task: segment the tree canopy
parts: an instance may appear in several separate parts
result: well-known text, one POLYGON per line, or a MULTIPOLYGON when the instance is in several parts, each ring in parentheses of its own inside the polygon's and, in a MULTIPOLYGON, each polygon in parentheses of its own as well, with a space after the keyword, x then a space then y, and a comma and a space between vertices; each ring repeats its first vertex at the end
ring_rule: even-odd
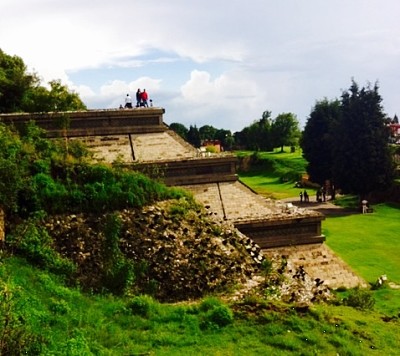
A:
POLYGON ((338 100, 330 101, 326 98, 316 103, 307 121, 301 140, 300 144, 302 148, 304 158, 308 161, 307 171, 312 181, 322 186, 326 181, 332 179, 332 174, 333 158, 332 154, 334 130, 333 125, 339 119, 340 111, 340 103, 338 100))
POLYGON ((199 148, 201 145, 201 140, 199 130, 196 125, 192 126, 193 125, 190 125, 187 137, 189 143, 193 145, 194 147, 199 148))
POLYGON ((37 74, 28 72, 25 64, 20 57, 7 55, 0 48, 0 112, 4 113, 21 112, 38 112, 61 111, 84 110, 86 107, 77 94, 69 90, 67 86, 63 85, 60 80, 54 80, 49 82, 49 89, 40 85, 40 80, 37 74))
POLYGON ((360 89, 357 83, 353 80, 349 90, 343 91, 340 101, 332 101, 324 100, 316 104, 311 113, 305 127, 301 144, 304 156, 309 161, 308 172, 312 180, 322 185, 327 178, 334 183, 336 187, 341 189, 343 193, 351 193, 363 196, 375 190, 381 190, 386 188, 393 182, 394 170, 388 142, 389 134, 386 122, 386 116, 381 105, 382 99, 379 93, 379 88, 377 83, 373 86, 369 85, 360 89))
POLYGON ((283 152, 285 146, 296 146, 298 143, 300 135, 299 124, 295 115, 291 113, 283 113, 278 115, 272 123, 271 128, 271 137, 274 147, 281 147, 281 152, 283 152))
POLYGON ((183 124, 177 123, 170 123, 169 128, 175 132, 194 146, 196 147, 200 147, 203 141, 209 141, 218 140, 221 144, 224 150, 231 150, 234 144, 234 138, 230 130, 218 129, 210 125, 205 125, 199 128, 191 125, 188 130, 183 124))
POLYGON ((385 122, 386 116, 381 105, 382 99, 378 91, 378 84, 361 88, 353 81, 349 90, 342 93, 341 106, 341 116, 336 128, 333 153, 334 157, 333 166, 333 172, 336 183, 345 193, 353 193, 364 195, 374 190, 386 188, 393 182, 394 171, 388 143, 389 132, 385 122))
POLYGON ((188 136, 188 131, 189 131, 183 124, 179 123, 171 123, 169 126, 170 129, 172 130, 184 139, 187 140, 188 136))
POLYGON ((279 146, 283 152, 283 146, 288 145, 293 146, 297 145, 300 135, 299 124, 295 115, 291 113, 281 113, 274 119, 271 118, 271 112, 267 110, 263 112, 261 119, 255 121, 250 125, 244 128, 242 131, 235 133, 236 144, 243 149, 255 150, 270 151, 279 146))

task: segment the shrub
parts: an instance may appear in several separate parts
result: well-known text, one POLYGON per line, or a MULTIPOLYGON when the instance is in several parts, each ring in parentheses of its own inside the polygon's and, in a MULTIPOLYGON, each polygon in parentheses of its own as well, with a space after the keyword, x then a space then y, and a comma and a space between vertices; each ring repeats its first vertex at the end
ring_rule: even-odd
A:
POLYGON ((224 305, 220 305, 220 306, 214 308, 208 311, 205 316, 205 320, 214 324, 218 326, 219 327, 223 327, 228 325, 232 323, 234 319, 233 314, 233 313, 229 307, 224 305))
POLYGON ((93 355, 93 354, 90 349, 88 341, 86 339, 82 333, 78 331, 74 331, 73 334, 74 334, 72 338, 67 341, 64 345, 61 345, 62 354, 73 356, 88 356, 93 355))
POLYGON ((207 297, 209 298, 205 298, 200 304, 199 309, 201 312, 207 312, 213 309, 222 305, 222 303, 218 298, 212 297, 207 297))
POLYGON ((70 261, 62 257, 52 246, 53 242, 47 231, 44 227, 38 226, 39 222, 35 218, 31 218, 21 224, 17 225, 13 233, 6 236, 6 242, 12 247, 16 249, 32 263, 38 266, 60 275, 69 276, 75 272, 76 266, 70 261))
POLYGON ((347 297, 343 299, 343 303, 344 305, 353 307, 357 309, 364 310, 369 310, 373 309, 375 302, 374 298, 371 292, 367 290, 358 288, 354 288, 356 289, 352 289, 347 297))
POLYGON ((261 264, 261 272, 264 277, 267 278, 270 276, 273 271, 273 264, 271 260, 266 258, 266 259, 263 260, 261 264))
POLYGON ((223 304, 220 300, 216 298, 210 297, 203 300, 198 309, 204 314, 201 317, 201 326, 203 329, 216 328, 224 327, 230 324, 234 321, 234 316, 232 311, 227 305, 223 304))
POLYGON ((131 310, 132 314, 147 318, 149 318, 152 313, 156 311, 156 303, 153 299, 152 297, 145 295, 140 295, 132 298, 131 300, 128 304, 128 308, 131 310))

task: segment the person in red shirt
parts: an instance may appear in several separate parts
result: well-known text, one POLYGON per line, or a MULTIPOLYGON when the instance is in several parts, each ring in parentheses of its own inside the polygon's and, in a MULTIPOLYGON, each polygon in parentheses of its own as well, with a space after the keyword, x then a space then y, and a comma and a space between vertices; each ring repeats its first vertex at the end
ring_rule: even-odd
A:
POLYGON ((141 94, 141 98, 142 104, 143 106, 148 107, 148 92, 147 94, 146 90, 145 88, 141 94))

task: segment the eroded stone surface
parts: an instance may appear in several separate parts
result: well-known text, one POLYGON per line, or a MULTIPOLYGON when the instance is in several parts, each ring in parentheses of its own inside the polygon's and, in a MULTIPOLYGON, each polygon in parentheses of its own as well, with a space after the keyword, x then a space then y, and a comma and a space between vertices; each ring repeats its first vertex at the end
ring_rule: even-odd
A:
MULTIPOLYGON (((140 285, 137 292, 144 292, 151 282, 155 287, 154 295, 161 300, 172 301, 196 298, 238 283, 243 283, 255 273, 264 258, 259 247, 246 237, 227 224, 221 225, 207 218, 207 214, 200 209, 191 211, 185 217, 174 212, 174 202, 168 201, 140 210, 126 210, 115 213, 121 223, 119 246, 123 254, 137 266, 143 265, 143 276, 137 276, 140 285)), ((100 285, 104 250, 106 215, 98 216, 87 214, 55 216, 46 220, 46 226, 56 245, 57 250, 64 256, 73 260, 78 266, 78 277, 83 287, 97 289, 100 285)))

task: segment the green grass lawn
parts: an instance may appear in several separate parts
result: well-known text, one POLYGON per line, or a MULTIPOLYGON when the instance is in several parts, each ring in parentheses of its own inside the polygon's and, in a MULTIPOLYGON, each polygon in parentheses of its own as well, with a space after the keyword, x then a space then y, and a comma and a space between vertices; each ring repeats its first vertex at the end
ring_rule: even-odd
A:
MULTIPOLYGON (((400 205, 390 204, 380 204, 374 206, 374 213, 370 214, 359 214, 337 217, 328 217, 322 224, 322 228, 323 232, 326 236, 326 243, 347 263, 351 266, 353 270, 371 284, 374 284, 381 275, 385 274, 390 282, 394 283, 400 287, 400 205)), ((400 289, 390 289, 375 290, 376 308, 382 312, 388 314, 400 313, 400 289)))
POLYGON ((293 182, 282 183, 280 177, 267 177, 261 174, 248 174, 244 173, 240 175, 240 180, 245 184, 251 187, 255 191, 259 194, 267 198, 278 200, 293 197, 298 197, 300 192, 304 190, 295 187, 293 182))
POLYGON ((385 274, 395 283, 400 284, 400 206, 391 204, 381 204, 373 207, 375 212, 371 214, 357 214, 339 217, 328 217, 322 224, 323 232, 327 237, 327 244, 351 265, 358 272, 369 282, 375 282, 380 275, 385 274))
MULTIPOLYGON (((291 153, 289 148, 285 148, 285 152, 280 152, 280 149, 272 152, 258 152, 257 156, 259 160, 259 164, 254 166, 248 171, 239 171, 239 177, 241 181, 250 187, 259 194, 272 199, 283 199, 293 197, 298 197, 301 189, 295 187, 295 183, 306 171, 306 165, 307 163, 303 157, 300 148, 291 153)), ((255 152, 245 151, 239 151, 235 154, 240 158, 250 156, 255 152)), ((311 196, 313 189, 307 188, 311 196)))

